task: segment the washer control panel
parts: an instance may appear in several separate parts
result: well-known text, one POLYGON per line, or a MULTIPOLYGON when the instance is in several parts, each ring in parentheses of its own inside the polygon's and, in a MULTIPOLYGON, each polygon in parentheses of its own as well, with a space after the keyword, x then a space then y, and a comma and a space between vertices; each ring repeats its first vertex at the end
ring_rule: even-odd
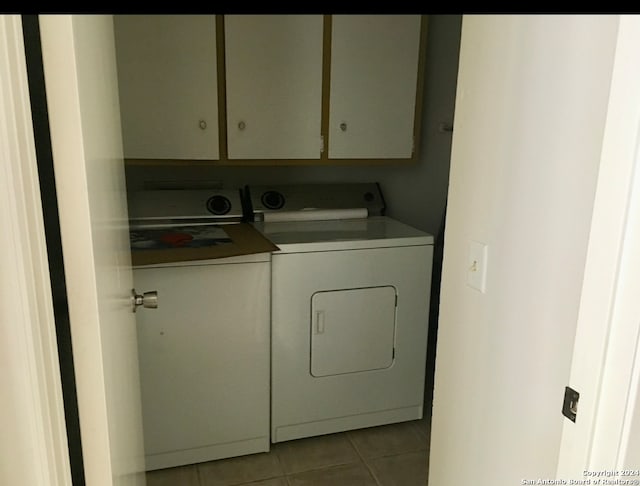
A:
POLYGON ((227 214, 232 210, 232 204, 228 197, 218 194, 212 196, 208 199, 206 204, 207 208, 212 214, 220 216, 227 214))
POLYGON ((131 226, 144 226, 152 224, 205 223, 236 223, 243 221, 243 210, 240 189, 220 189, 216 190, 202 189, 193 190, 189 189, 168 189, 166 190, 144 190, 135 192, 129 196, 129 217, 131 226))

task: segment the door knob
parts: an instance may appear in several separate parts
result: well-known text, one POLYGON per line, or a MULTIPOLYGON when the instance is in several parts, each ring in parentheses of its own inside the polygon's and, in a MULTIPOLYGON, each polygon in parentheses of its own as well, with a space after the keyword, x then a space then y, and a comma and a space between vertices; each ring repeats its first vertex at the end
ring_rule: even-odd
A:
POLYGON ((136 313, 137 307, 141 305, 146 308, 154 308, 154 309, 158 307, 158 296, 157 291, 152 291, 146 292, 142 295, 136 293, 135 289, 132 289, 131 296, 132 312, 136 313))

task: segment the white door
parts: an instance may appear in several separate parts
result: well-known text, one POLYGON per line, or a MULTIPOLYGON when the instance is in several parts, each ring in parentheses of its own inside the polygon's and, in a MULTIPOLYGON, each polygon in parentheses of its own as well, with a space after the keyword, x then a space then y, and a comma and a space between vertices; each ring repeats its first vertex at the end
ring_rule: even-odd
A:
POLYGON ((93 485, 144 485, 144 469, 135 319, 130 307, 130 294, 132 283, 116 71, 112 16, 40 16, 44 70, 68 297, 86 484, 93 485))

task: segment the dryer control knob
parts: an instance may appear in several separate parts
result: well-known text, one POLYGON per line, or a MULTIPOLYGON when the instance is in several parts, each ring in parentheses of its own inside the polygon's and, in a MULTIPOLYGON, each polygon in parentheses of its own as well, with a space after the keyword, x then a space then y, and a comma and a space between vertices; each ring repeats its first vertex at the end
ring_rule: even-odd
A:
POLYGON ((280 209, 284 206, 285 200, 284 196, 279 192, 271 190, 272 191, 267 191, 261 196, 261 201, 265 208, 274 210, 276 209, 280 209))

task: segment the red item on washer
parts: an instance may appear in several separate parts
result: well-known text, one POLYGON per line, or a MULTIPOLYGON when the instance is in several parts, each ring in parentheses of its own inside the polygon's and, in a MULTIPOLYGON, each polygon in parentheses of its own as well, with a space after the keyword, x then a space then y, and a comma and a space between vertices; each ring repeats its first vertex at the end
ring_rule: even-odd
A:
POLYGON ((159 239, 164 243, 168 244, 175 247, 181 247, 193 240, 193 236, 189 234, 185 233, 175 232, 164 233, 159 239))

